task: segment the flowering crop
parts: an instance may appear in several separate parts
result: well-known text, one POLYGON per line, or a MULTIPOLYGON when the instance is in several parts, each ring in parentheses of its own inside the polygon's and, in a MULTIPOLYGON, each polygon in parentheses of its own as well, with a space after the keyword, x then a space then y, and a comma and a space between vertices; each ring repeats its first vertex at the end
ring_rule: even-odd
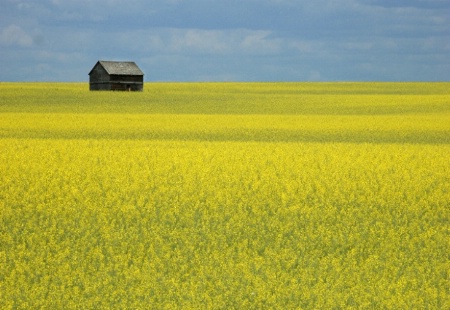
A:
POLYGON ((150 84, 145 93, 89 93, 79 84, 7 84, 0 84, 0 295, 0 308, 283 308, 449 308, 449 228, 448 207, 450 199, 450 100, 448 83, 398 84, 296 83, 150 84))

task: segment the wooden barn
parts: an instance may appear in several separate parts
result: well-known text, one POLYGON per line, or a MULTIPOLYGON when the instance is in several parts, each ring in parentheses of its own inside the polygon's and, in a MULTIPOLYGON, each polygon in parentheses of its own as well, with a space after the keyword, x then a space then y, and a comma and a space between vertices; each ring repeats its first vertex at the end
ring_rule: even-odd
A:
POLYGON ((136 64, 135 62, 104 61, 98 61, 89 73, 90 90, 107 90, 130 91, 143 91, 144 78, 144 74, 136 64))

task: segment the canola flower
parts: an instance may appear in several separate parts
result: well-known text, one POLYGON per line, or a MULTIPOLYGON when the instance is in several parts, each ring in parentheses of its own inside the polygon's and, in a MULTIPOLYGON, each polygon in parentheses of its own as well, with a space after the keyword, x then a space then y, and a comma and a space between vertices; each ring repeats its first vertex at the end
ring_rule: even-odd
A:
POLYGON ((73 308, 212 308, 429 308, 449 308, 448 207, 450 196, 449 96, 441 84, 402 84, 240 83, 152 85, 155 91, 141 94, 84 93, 82 84, 10 84, 1 84, 0 157, 0 308, 73 308), (318 104, 317 108, 303 99, 304 95, 318 104), (34 96, 43 89, 42 101, 34 96))

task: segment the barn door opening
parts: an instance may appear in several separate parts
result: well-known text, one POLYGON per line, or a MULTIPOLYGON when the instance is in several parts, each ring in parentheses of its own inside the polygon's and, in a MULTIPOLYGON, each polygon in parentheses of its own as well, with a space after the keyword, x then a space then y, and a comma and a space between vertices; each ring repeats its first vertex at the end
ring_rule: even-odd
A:
POLYGON ((129 91, 131 91, 131 85, 127 84, 126 86, 126 90, 129 91))

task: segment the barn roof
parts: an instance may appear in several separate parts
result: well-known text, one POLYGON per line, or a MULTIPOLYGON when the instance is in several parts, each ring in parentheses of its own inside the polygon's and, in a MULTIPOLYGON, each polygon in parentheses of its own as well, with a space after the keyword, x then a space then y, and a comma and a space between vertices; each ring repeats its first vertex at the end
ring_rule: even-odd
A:
POLYGON ((135 62, 110 61, 97 61, 99 62, 95 65, 99 64, 106 70, 108 74, 113 75, 144 75, 144 74, 136 64, 135 62))

